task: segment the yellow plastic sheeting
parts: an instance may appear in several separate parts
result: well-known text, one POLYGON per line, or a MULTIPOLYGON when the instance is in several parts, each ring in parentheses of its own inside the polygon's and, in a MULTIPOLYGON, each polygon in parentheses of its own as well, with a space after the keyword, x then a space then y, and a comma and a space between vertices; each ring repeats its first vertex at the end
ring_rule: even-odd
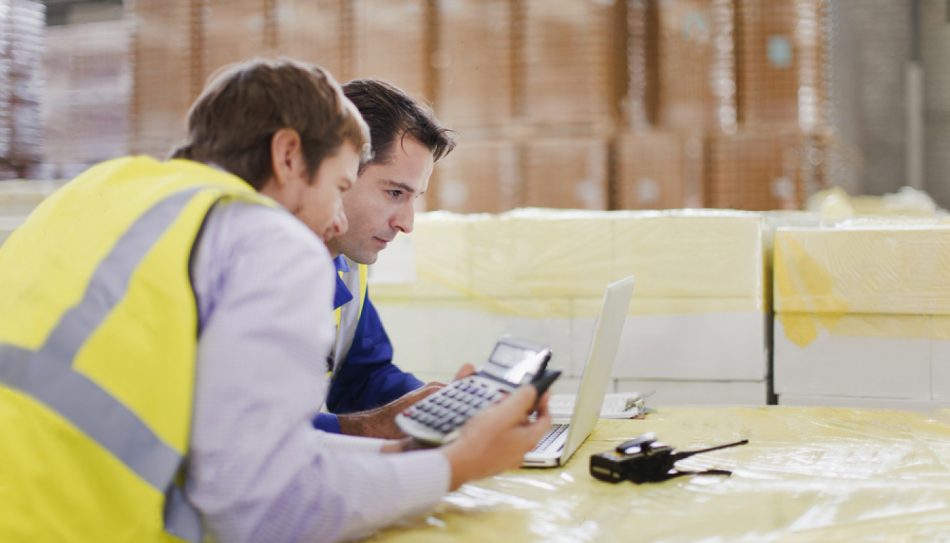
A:
POLYGON ((950 541, 950 410, 931 415, 905 412, 824 408, 765 407, 761 408, 668 408, 639 421, 603 421, 565 468, 546 470, 518 470, 465 486, 445 498, 430 515, 406 521, 371 538, 373 542, 497 541, 595 542, 662 541, 950 541), (715 445, 748 437, 749 445, 697 456, 680 462, 677 467, 696 469, 718 468, 734 470, 732 477, 696 476, 643 485, 624 482, 615 485, 595 480, 588 473, 588 456, 648 431, 654 431, 662 441, 683 450, 715 445))
POLYGON ((815 193, 808 199, 807 209, 820 214, 826 224, 861 216, 886 217, 939 218, 946 217, 946 211, 939 208, 929 194, 905 185, 896 192, 878 196, 865 195, 850 196, 838 186, 815 193))
POLYGON ((882 337, 935 337, 946 336, 946 330, 903 328, 868 334, 869 326, 849 326, 855 319, 843 319, 847 315, 950 315, 950 226, 882 225, 877 223, 829 229, 783 228, 776 231, 774 255, 774 304, 777 317, 784 327, 788 338, 803 346, 810 344, 822 329, 841 335, 882 337))
POLYGON ((651 302, 630 307, 660 313, 765 312, 766 289, 765 264, 762 240, 762 216, 752 213, 708 210, 656 212, 604 212, 522 209, 499 215, 457 215, 441 212, 419 215, 411 241, 417 281, 409 284, 381 284, 373 286, 374 298, 385 303, 404 303, 408 300, 431 299, 483 302, 488 312, 516 315, 528 305, 521 300, 599 298, 606 284, 628 274, 638 276, 637 299, 651 302))
POLYGON ((807 229, 781 229, 775 234, 775 312, 881 313, 892 314, 950 314, 950 226, 919 227, 871 226, 864 228, 807 229))

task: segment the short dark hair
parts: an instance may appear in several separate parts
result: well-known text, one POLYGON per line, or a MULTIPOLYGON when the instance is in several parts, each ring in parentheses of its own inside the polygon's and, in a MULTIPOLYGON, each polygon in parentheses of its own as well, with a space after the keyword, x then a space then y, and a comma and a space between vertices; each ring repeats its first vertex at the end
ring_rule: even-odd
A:
POLYGON ((339 85, 327 71, 320 67, 286 59, 257 59, 227 66, 215 73, 188 113, 188 137, 186 143, 172 153, 172 158, 185 158, 217 165, 245 180, 259 191, 272 175, 271 140, 277 131, 286 128, 294 129, 300 136, 304 160, 310 175, 314 174, 323 160, 337 151, 344 142, 349 142, 361 153, 368 153, 369 131, 355 107, 345 98, 339 85))
POLYGON ((361 170, 370 164, 386 163, 391 157, 395 141, 407 135, 411 136, 432 152, 435 161, 439 160, 450 153, 455 146, 454 132, 440 125, 431 109, 418 103, 402 90, 386 82, 372 79, 357 79, 343 85, 344 94, 352 101, 370 128, 373 155, 370 161, 361 165, 361 170))

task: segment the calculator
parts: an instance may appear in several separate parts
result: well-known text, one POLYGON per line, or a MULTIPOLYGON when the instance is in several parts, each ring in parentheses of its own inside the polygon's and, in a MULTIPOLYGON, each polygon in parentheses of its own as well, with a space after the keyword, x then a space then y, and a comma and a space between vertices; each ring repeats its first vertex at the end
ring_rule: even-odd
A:
POLYGON ((426 444, 437 445, 449 443, 458 437, 462 425, 470 418, 482 410, 499 401, 523 384, 534 383, 539 389, 539 395, 561 372, 545 371, 552 354, 549 348, 531 341, 511 336, 502 336, 497 342, 486 364, 477 373, 451 383, 405 410, 394 418, 397 426, 406 434, 426 444))

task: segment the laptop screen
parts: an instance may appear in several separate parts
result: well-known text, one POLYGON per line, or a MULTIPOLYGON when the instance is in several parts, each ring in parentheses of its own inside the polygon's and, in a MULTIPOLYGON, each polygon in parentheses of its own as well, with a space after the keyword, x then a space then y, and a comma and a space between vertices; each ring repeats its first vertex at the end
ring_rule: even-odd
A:
POLYGON ((592 431, 598 420, 601 408, 610 380, 634 286, 634 278, 630 276, 610 284, 606 289, 603 306, 596 322, 583 375, 570 425, 562 462, 567 460, 592 431))

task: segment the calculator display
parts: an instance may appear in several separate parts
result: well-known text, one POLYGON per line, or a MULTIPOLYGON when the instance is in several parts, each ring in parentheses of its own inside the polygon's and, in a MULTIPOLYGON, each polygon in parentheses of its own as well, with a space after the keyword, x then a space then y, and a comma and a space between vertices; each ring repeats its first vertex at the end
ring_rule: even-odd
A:
POLYGON ((489 363, 485 369, 489 373, 506 381, 517 384, 530 380, 537 372, 542 361, 539 357, 539 351, 499 341, 496 345, 489 359, 489 363))

